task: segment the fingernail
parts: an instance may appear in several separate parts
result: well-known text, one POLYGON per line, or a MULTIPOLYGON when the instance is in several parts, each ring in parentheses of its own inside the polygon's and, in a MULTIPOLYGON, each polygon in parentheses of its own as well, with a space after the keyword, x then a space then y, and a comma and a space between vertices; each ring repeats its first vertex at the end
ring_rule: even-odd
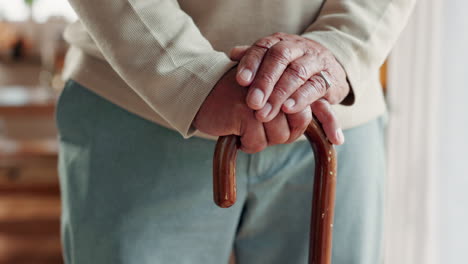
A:
POLYGON ((248 69, 244 69, 242 70, 241 70, 240 74, 240 78, 244 80, 245 81, 250 82, 252 77, 252 71, 251 71, 248 69))
POLYGON ((263 91, 257 88, 255 88, 250 95, 250 104, 253 105, 257 106, 261 106, 264 98, 264 94, 263 91))
POLYGON ((336 130, 336 136, 339 143, 342 144, 344 143, 344 133, 343 135, 342 128, 341 130, 340 128, 336 130))
POLYGON ((272 109, 272 105, 270 103, 266 103, 264 107, 260 110, 259 109, 259 114, 264 118, 268 116, 272 109))
POLYGON ((294 99, 290 98, 288 99, 284 102, 284 106, 287 108, 291 109, 295 104, 296 103, 294 99))

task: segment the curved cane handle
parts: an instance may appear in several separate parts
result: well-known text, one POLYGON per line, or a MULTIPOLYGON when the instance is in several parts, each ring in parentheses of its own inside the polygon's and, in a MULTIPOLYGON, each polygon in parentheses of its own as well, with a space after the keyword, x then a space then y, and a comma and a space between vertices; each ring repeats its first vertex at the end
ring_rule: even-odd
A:
POLYGON ((215 150, 213 161, 213 188, 214 200, 217 205, 222 208, 227 208, 233 205, 236 201, 236 164, 237 152, 240 145, 239 137, 232 135, 230 136, 223 136, 218 139, 215 150))
MULTIPOLYGON (((331 264, 333 219, 336 183, 337 175, 336 170, 337 162, 335 150, 333 146, 327 139, 321 127, 317 121, 313 120, 306 130, 305 135, 308 139, 313 149, 315 158, 315 170, 312 203, 310 234, 309 264, 331 264)), ((223 208, 231 207, 236 202, 236 183, 235 172, 237 152, 240 145, 239 140, 237 136, 224 136, 219 138, 215 149, 215 153, 213 161, 213 180, 214 200, 217 205, 223 208)))

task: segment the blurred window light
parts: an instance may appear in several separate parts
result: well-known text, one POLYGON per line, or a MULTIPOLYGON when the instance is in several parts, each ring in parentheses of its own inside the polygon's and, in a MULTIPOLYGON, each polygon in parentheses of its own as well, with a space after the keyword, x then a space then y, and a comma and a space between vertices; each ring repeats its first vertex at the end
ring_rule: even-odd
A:
MULTIPOLYGON (((35 21, 40 22, 45 22, 49 17, 54 16, 61 16, 65 17, 68 21, 73 21, 76 19, 76 15, 67 0, 34 0, 33 3, 32 13, 32 17, 35 21)), ((25 0, 0 0, 0 20, 17 21, 23 21, 29 19, 30 12, 25 0)))
POLYGON ((24 1, 25 0, 0 0, 0 18, 2 19, 19 21, 17 20, 26 20, 28 16, 29 13, 28 8, 24 1))

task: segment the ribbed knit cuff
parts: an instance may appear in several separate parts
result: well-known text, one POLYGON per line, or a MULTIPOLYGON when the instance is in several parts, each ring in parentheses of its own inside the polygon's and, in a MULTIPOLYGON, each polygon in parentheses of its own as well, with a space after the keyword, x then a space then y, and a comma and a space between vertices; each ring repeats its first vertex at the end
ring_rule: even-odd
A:
POLYGON ((219 80, 225 73, 235 66, 236 62, 232 61, 223 53, 214 53, 218 56, 205 57, 197 61, 196 65, 188 65, 188 66, 193 74, 184 89, 181 89, 182 93, 180 95, 179 101, 183 101, 185 103, 180 106, 180 111, 171 122, 174 127, 184 138, 188 138, 194 135, 198 131, 192 124, 195 117, 206 98, 219 80))

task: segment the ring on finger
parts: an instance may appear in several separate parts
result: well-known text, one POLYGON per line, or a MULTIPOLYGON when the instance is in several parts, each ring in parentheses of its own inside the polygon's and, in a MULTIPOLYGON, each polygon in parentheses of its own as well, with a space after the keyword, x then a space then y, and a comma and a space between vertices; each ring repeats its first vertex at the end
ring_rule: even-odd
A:
POLYGON ((331 80, 327 77, 327 73, 324 71, 320 71, 318 75, 320 77, 323 79, 326 85, 326 89, 328 92, 328 90, 332 85, 332 84, 331 80))

